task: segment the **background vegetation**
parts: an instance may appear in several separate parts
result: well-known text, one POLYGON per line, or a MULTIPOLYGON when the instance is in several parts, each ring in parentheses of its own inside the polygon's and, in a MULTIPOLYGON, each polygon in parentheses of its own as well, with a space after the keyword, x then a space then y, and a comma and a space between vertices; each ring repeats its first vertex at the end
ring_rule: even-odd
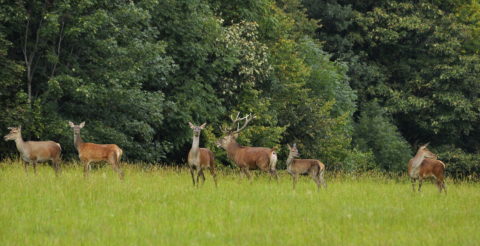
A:
MULTIPOLYGON (((8 126, 22 124, 24 139, 50 139, 60 142, 64 150, 64 158, 74 158, 73 135, 67 124, 68 120, 76 122, 87 121, 83 133, 85 140, 102 143, 116 143, 124 149, 126 160, 153 163, 184 163, 192 137, 187 122, 208 123, 208 127, 202 136, 202 145, 213 148, 214 139, 220 135, 219 126, 228 122, 232 112, 253 113, 258 117, 240 137, 243 144, 280 147, 282 160, 286 154, 285 144, 296 142, 303 157, 320 158, 330 170, 377 170, 395 172, 402 170, 418 144, 430 141, 433 150, 445 161, 450 175, 473 176, 480 170, 480 98, 480 55, 480 6, 476 0, 422 1, 280 0, 188 0, 178 1, 164 0, 112 1, 96 0, 80 1, 0 0, 0 106, 2 113, 0 128, 5 133, 8 126)), ((0 159, 16 153, 13 143, 1 141, 0 159)), ((215 150, 220 161, 227 164, 223 151, 215 150)))

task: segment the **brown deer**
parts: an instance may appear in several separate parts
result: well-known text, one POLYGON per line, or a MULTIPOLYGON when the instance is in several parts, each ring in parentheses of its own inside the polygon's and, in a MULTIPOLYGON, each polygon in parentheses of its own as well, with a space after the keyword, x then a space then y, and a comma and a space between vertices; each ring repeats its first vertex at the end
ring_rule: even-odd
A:
POLYGON ((436 185, 441 193, 442 189, 446 194, 446 187, 444 181, 444 173, 445 165, 442 161, 436 160, 437 156, 427 149, 428 143, 419 148, 416 154, 408 163, 408 173, 412 181, 412 188, 415 192, 415 183, 418 178, 419 184, 418 190, 420 193, 423 179, 430 177, 434 177, 436 180, 436 185))
POLYGON ((74 133, 74 144, 78 152, 80 159, 84 166, 84 176, 87 178, 90 167, 90 163, 93 162, 105 161, 111 164, 113 168, 119 175, 120 179, 124 179, 124 174, 120 167, 120 161, 123 151, 115 144, 105 144, 85 143, 82 139, 80 135, 80 130, 85 126, 85 122, 80 123, 82 124, 76 125, 69 121, 69 126, 73 129, 74 133))
POLYGON ((314 181, 317 185, 318 190, 322 184, 326 189, 327 185, 324 178, 325 165, 318 160, 312 159, 294 159, 294 157, 298 157, 299 153, 295 143, 291 146, 287 144, 289 151, 289 155, 286 162, 287 167, 287 171, 291 174, 293 182, 293 190, 295 188, 299 175, 304 175, 308 174, 314 181))
POLYGON ((36 175, 36 166, 37 162, 51 161, 57 177, 60 171, 61 151, 61 147, 58 143, 51 141, 24 141, 21 134, 21 126, 17 127, 9 127, 10 133, 4 136, 5 141, 14 140, 17 148, 21 155, 21 157, 24 161, 24 168, 27 173, 27 162, 33 165, 34 172, 36 175))
POLYGON ((199 148, 199 142, 201 130, 205 128, 206 122, 200 126, 193 125, 190 121, 189 125, 193 132, 193 138, 192 147, 189 152, 188 157, 188 162, 193 183, 194 186, 199 184, 200 176, 205 183, 205 177, 203 173, 203 169, 209 168, 214 181, 216 187, 217 185, 215 169, 214 155, 213 152, 206 148, 199 148), (197 170, 197 178, 195 183, 195 170, 197 170))
POLYGON ((238 113, 235 119, 231 117, 233 124, 229 129, 222 129, 222 132, 226 135, 216 141, 216 145, 226 150, 229 158, 235 162, 235 163, 247 177, 248 179, 252 179, 249 170, 258 169, 268 172, 278 180, 276 169, 277 155, 274 148, 256 147, 251 147, 241 146, 236 140, 238 133, 244 129, 248 124, 255 117, 250 114, 242 118, 239 118, 240 113, 238 113), (243 127, 239 127, 239 121, 244 121, 243 127), (236 126, 237 130, 233 130, 236 126))

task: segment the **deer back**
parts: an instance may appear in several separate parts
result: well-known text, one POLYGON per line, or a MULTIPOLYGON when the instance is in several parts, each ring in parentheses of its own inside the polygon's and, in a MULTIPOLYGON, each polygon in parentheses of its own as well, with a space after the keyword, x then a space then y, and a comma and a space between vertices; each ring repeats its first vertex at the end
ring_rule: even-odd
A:
POLYGON ((28 146, 28 151, 27 155, 30 160, 36 160, 40 161, 47 160, 53 160, 59 158, 61 154, 61 148, 60 144, 57 143, 52 141, 28 141, 24 143, 28 146))
POLYGON ((312 169, 324 170, 324 164, 318 160, 314 159, 294 159, 292 163, 289 168, 290 171, 295 173, 299 173, 299 174, 308 172, 312 169))
POLYGON ((430 159, 426 158, 428 159, 424 159, 420 167, 419 174, 419 176, 423 178, 424 177, 434 176, 438 178, 440 177, 443 179, 444 170, 445 168, 445 164, 441 161, 434 159, 430 159))
POLYGON ((233 159, 239 166, 248 167, 251 169, 259 168, 266 171, 269 167, 271 155, 274 150, 270 148, 262 147, 242 147, 237 150, 233 159))
POLYGON ((84 143, 79 146, 78 147, 79 156, 81 159, 85 159, 93 161, 97 161, 106 160, 110 158, 115 157, 117 161, 119 161, 121 157, 122 151, 116 144, 100 144, 88 143, 84 143))

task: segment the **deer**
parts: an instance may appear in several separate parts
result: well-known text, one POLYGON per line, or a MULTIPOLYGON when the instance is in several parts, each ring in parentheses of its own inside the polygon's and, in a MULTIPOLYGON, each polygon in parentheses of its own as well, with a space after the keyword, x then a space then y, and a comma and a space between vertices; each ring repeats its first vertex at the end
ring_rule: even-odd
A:
POLYGON ((288 150, 289 148, 289 153, 288 157, 286 161, 287 168, 287 172, 292 176, 293 185, 293 189, 295 189, 299 174, 300 175, 304 175, 308 174, 313 180, 317 185, 317 187, 319 190, 322 184, 326 189, 327 185, 324 178, 325 165, 318 160, 314 159, 294 159, 295 157, 299 157, 299 153, 295 143, 294 143, 292 147, 287 143, 288 150))
POLYGON ((85 122, 80 123, 79 125, 75 125, 73 122, 69 121, 69 126, 73 129, 74 133, 74 144, 84 168, 84 178, 88 177, 88 173, 90 168, 90 162, 96 162, 105 161, 112 165, 113 169, 117 172, 121 180, 125 179, 124 178, 124 174, 120 167, 120 163, 121 157, 123 153, 122 149, 115 144, 99 144, 84 142, 81 137, 80 130, 85 126, 85 122))
POLYGON ((23 158, 25 171, 27 174, 27 163, 32 164, 35 175, 36 173, 36 166, 37 162, 51 161, 53 167, 55 171, 56 176, 58 176, 60 172, 61 150, 62 150, 60 144, 53 141, 24 141, 21 134, 21 126, 16 127, 8 127, 10 133, 4 136, 4 140, 7 141, 11 140, 15 141, 17 149, 20 153, 22 160, 23 158))
POLYGON ((216 187, 217 183, 215 169, 215 161, 214 163, 215 158, 213 152, 206 148, 199 148, 199 142, 201 130, 205 129, 206 123, 201 124, 203 125, 197 126, 190 122, 188 122, 189 126, 193 131, 193 137, 192 146, 188 154, 188 162, 193 183, 194 186, 199 184, 201 178, 205 183, 205 177, 202 171, 207 168, 209 169, 214 181, 216 187), (197 178, 195 182, 195 169, 197 172, 197 178))
POLYGON ((415 192, 415 185, 417 178, 419 181, 418 191, 420 192, 423 181, 423 179, 430 177, 435 178, 437 187, 440 193, 443 191, 447 193, 445 184, 444 179, 444 172, 446 165, 441 160, 437 160, 437 156, 427 149, 428 143, 426 145, 420 146, 416 154, 413 158, 409 160, 408 165, 408 173, 411 179, 412 183, 412 188, 415 192))
POLYGON ((249 170, 259 169, 266 172, 270 172, 271 176, 278 180, 278 176, 276 170, 277 154, 274 148, 258 147, 249 147, 240 145, 236 140, 239 134, 248 124, 252 120, 256 117, 251 114, 246 115, 245 117, 239 118, 240 113, 238 113, 236 118, 230 117, 232 121, 232 126, 228 128, 221 128, 222 133, 225 135, 216 141, 216 145, 226 150, 228 157, 236 164, 249 180, 251 180, 251 176, 249 170), (244 121, 242 128, 239 122, 244 121))

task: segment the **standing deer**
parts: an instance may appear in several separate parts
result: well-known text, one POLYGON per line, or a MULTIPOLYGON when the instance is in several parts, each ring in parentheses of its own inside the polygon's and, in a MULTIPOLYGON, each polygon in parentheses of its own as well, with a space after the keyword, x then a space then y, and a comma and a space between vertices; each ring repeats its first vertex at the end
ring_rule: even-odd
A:
POLYGON ((193 183, 194 186, 199 184, 200 176, 205 183, 205 177, 203 173, 203 169, 209 168, 214 181, 216 187, 217 185, 215 170, 214 155, 209 149, 205 148, 199 148, 199 142, 201 130, 205 128, 206 122, 200 126, 196 126, 189 122, 189 126, 193 131, 193 138, 192 147, 189 152, 188 157, 188 162, 193 183), (197 170, 197 179, 195 183, 195 170, 197 170))
POLYGON ((84 176, 87 177, 91 162, 106 161, 111 164, 113 168, 119 175, 120 179, 124 179, 124 174, 120 167, 120 161, 123 151, 115 144, 105 144, 85 143, 82 139, 80 135, 80 130, 85 126, 85 122, 80 123, 82 124, 76 125, 69 121, 69 126, 73 129, 74 133, 74 144, 78 152, 80 159, 84 166, 84 176))
POLYGON ((424 178, 433 177, 436 179, 436 185, 441 193, 442 189, 446 194, 446 187, 444 181, 444 173, 445 165, 443 162, 436 159, 436 155, 427 149, 428 143, 419 148, 416 154, 408 163, 408 173, 411 178, 412 182, 412 188, 415 192, 415 183, 418 178, 419 184, 418 190, 420 193, 422 184, 424 178))
POLYGON ((61 151, 61 147, 58 143, 51 141, 24 141, 21 134, 21 126, 17 127, 9 127, 10 133, 4 136, 5 141, 14 140, 17 148, 21 155, 21 157, 24 161, 24 168, 27 173, 27 162, 33 165, 34 172, 36 175, 36 163, 38 162, 51 161, 57 177, 60 171, 61 151))
POLYGON ((236 138, 238 137, 238 133, 244 129, 251 120, 256 117, 249 114, 242 118, 239 118, 240 113, 239 112, 234 120, 232 116, 231 118, 233 123, 229 129, 221 129, 225 136, 217 140, 217 146, 226 150, 229 158, 234 161, 237 166, 244 172, 248 179, 252 179, 249 170, 258 169, 268 172, 278 180, 276 169, 277 155, 274 148, 256 147, 250 147, 242 146, 236 142, 236 138), (239 121, 244 121, 243 127, 239 127, 239 121), (236 126, 237 130, 233 130, 236 126))
POLYGON ((312 179, 314 180, 317 185, 317 188, 320 189, 320 185, 323 185, 326 189, 327 185, 324 178, 325 165, 318 160, 312 159, 294 159, 294 157, 298 157, 299 153, 294 142, 293 147, 287 144, 289 150, 289 154, 286 163, 287 167, 287 171, 291 174, 293 182, 293 188, 294 190, 298 179, 298 176, 304 174, 309 174, 312 179))

